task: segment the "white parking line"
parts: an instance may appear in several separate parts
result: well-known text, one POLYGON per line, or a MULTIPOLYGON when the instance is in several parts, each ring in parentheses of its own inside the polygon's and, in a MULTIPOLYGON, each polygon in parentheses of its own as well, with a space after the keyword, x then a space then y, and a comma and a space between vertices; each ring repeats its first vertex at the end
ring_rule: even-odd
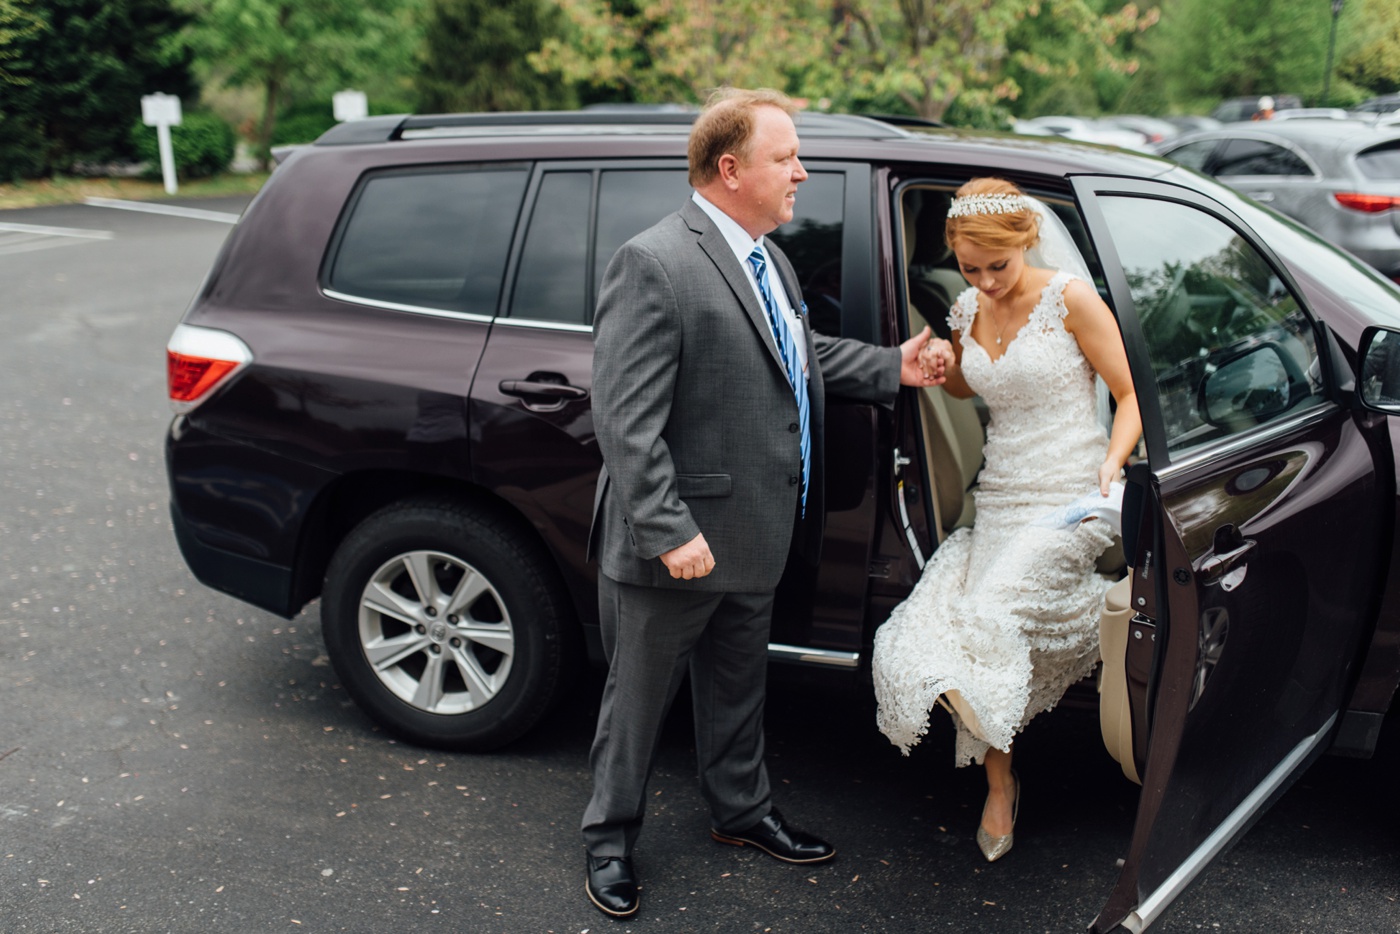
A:
POLYGON ((20 224, 16 223, 0 222, 0 231, 51 236, 84 238, 93 239, 112 239, 113 235, 112 231, 20 224))
POLYGON ((188 218, 236 225, 240 215, 224 212, 218 212, 180 206, 93 197, 87 197, 84 203, 92 206, 188 218))
POLYGON ((114 237, 111 231, 93 230, 0 222, 0 256, 24 253, 58 247, 77 245, 95 240, 109 240, 114 237))

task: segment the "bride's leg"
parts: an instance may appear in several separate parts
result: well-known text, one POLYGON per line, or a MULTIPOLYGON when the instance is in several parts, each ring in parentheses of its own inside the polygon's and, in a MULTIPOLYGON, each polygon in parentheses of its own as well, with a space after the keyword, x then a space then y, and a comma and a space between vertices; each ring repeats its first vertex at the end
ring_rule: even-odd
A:
POLYGON ((992 837, 1000 837, 1011 833, 1013 828, 1013 810, 1015 787, 1011 769, 1013 749, 1004 752, 991 747, 986 753, 984 761, 988 785, 988 795, 984 808, 981 825, 992 837))

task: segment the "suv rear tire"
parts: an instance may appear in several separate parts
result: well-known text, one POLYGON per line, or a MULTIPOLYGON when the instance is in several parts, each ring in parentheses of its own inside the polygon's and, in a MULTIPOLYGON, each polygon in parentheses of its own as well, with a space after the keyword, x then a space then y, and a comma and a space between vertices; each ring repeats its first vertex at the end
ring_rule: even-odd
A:
POLYGON ((329 565, 323 589, 322 626, 329 657, 348 693, 372 718, 397 735, 425 746, 485 752, 514 740, 534 726, 554 703, 572 669, 570 603, 540 547, 495 515, 457 502, 410 501, 385 507, 356 526, 338 548, 329 565))

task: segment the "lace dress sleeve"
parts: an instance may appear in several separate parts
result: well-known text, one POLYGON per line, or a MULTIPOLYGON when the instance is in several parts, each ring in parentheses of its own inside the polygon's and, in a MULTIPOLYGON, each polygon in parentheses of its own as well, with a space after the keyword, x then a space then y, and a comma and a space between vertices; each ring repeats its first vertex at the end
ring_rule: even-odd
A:
POLYGON ((1061 270, 1056 272, 1046 285, 1044 296, 1046 300, 1044 304, 1048 307, 1055 320, 1062 323, 1067 315, 1068 310, 1064 300, 1064 290, 1069 282, 1080 278, 1072 273, 1061 270))
POLYGON ((973 286, 961 292, 950 311, 946 320, 950 329, 965 334, 970 328, 977 311, 976 290, 973 286))

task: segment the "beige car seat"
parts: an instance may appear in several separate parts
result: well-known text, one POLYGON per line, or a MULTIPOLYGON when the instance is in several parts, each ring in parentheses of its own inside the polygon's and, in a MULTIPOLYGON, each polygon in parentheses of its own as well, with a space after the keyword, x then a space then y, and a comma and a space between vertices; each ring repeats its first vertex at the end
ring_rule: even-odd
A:
POLYGON ((1100 697, 1100 723, 1103 742, 1111 757, 1119 763, 1124 775, 1133 782, 1141 784, 1134 759, 1133 720, 1128 696, 1126 658, 1132 614, 1130 607, 1131 591, 1131 575, 1119 581, 1109 589, 1105 597, 1105 607, 1100 620, 1100 649, 1102 660, 1099 685, 1100 697))
MULTIPOLYGON (((971 525, 975 517, 974 501, 969 492, 981 467, 985 432, 974 400, 954 398, 938 386, 922 390, 920 394, 920 416, 931 477, 935 517, 940 542, 955 529, 971 525)), ((919 210, 922 199, 916 188, 905 192, 902 207, 902 224, 907 274, 918 237, 919 210)), ((921 309, 914 301, 915 290, 909 287, 908 319, 911 333, 917 333, 931 323, 927 315, 937 315, 940 321, 947 316, 948 306, 921 309)), ((924 297, 941 294, 941 290, 920 292, 924 297)))

